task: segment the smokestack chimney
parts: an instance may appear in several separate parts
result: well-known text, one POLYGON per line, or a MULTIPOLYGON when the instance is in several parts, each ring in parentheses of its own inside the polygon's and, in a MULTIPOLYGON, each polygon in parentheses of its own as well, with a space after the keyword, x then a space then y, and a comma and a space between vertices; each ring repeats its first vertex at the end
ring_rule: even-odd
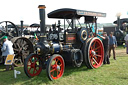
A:
POLYGON ((23 33, 23 20, 19 21, 21 22, 21 37, 23 33))
POLYGON ((46 28, 45 30, 45 7, 46 9, 45 5, 40 5, 38 6, 39 10, 40 22, 40 41, 43 42, 44 41, 46 37, 45 32, 46 28))

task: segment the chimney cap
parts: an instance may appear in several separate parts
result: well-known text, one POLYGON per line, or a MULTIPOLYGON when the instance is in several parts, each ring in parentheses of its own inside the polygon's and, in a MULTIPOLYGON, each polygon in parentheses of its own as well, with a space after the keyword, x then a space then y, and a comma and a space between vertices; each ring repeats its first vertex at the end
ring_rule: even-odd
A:
POLYGON ((38 8, 41 9, 45 9, 46 8, 45 5, 39 5, 38 8))

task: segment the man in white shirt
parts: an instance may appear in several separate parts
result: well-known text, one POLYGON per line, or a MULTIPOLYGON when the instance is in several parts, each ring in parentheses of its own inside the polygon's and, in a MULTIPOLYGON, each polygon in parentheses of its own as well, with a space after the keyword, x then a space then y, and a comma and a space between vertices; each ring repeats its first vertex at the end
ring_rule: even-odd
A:
POLYGON ((126 52, 128 55, 128 34, 126 34, 126 36, 124 38, 126 46, 126 52))
MULTIPOLYGON (((13 43, 7 39, 7 36, 5 36, 2 38, 4 42, 2 48, 1 47, 2 55, 6 61, 6 58, 9 54, 12 55, 14 54, 13 47, 13 43)), ((6 66, 6 71, 10 70, 9 69, 9 66, 7 64, 6 66)), ((14 70, 14 67, 12 63, 11 70, 14 70)))

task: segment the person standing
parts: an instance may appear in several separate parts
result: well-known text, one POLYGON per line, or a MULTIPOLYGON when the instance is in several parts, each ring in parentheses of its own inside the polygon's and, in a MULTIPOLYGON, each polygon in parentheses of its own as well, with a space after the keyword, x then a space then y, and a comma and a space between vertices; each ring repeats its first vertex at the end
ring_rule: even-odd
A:
POLYGON ((115 36, 113 36, 113 32, 111 32, 109 38, 109 59, 111 55, 111 50, 113 50, 113 59, 116 60, 115 49, 117 46, 117 41, 115 36))
MULTIPOLYGON (((14 53, 12 45, 13 47, 13 43, 7 39, 7 36, 3 36, 5 37, 2 37, 4 43, 3 44, 2 49, 1 47, 2 55, 4 58, 5 61, 6 59, 6 57, 10 54, 11 55, 15 54, 14 53)), ((4 71, 8 71, 10 66, 6 65, 6 70, 4 71)), ((11 70, 14 70, 14 65, 12 63, 11 67, 11 70)))
POLYGON ((108 53, 109 45, 109 37, 108 37, 106 32, 103 32, 103 36, 97 35, 104 40, 102 40, 104 47, 104 59, 103 63, 105 64, 107 64, 105 63, 110 64, 108 53))
POLYGON ((125 37, 124 37, 126 48, 126 52, 128 55, 128 35, 127 33, 125 37))

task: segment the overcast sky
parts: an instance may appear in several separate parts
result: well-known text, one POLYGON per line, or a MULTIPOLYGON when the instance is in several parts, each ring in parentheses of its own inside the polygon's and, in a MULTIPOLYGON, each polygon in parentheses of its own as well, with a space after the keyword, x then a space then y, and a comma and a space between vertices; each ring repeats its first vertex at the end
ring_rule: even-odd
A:
MULTIPOLYGON (((115 20, 117 19, 116 16, 117 13, 121 12, 121 18, 126 18, 128 17, 127 13, 128 11, 127 7, 128 1, 126 0, 1 0, 0 5, 0 21, 5 21, 5 20, 14 22, 15 24, 19 24, 20 22, 20 20, 24 20, 25 25, 26 24, 39 23, 39 12, 38 5, 45 5, 46 7, 46 14, 50 12, 51 11, 62 8, 71 8, 83 10, 93 11, 107 13, 107 14, 106 18, 101 18, 103 17, 98 18, 98 22, 101 23, 111 23, 115 20)), ((56 23, 55 22, 55 20, 46 18, 46 24, 56 23)))

